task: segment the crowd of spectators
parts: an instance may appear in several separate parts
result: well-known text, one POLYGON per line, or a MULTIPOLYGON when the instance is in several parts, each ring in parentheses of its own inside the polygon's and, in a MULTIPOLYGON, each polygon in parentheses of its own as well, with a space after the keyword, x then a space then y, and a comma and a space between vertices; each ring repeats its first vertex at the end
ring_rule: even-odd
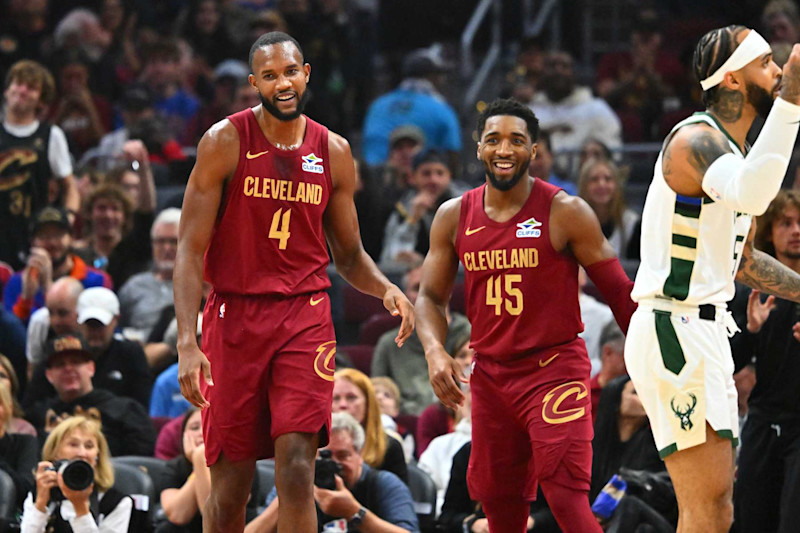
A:
MULTIPOLYGON (((183 191, 201 134, 223 117, 261 102, 247 80, 249 45, 265 31, 287 31, 299 40, 312 70, 308 115, 351 140, 359 169, 356 203, 365 249, 414 302, 434 214, 441 204, 483 181, 483 169, 472 176, 464 162, 472 119, 457 112, 458 77, 448 43, 421 48, 417 38, 382 50, 376 46, 389 9, 374 0, 69 0, 6 0, 0 3, 0 76, 4 81, 2 127, 0 134, 0 362, 0 470, 14 482, 18 517, 30 532, 57 521, 79 528, 89 498, 100 501, 87 515, 106 524, 104 531, 133 531, 139 517, 135 500, 113 490, 113 456, 153 456, 166 462, 165 476, 157 478, 160 531, 201 531, 203 502, 210 489, 198 413, 182 398, 177 380, 176 329, 172 282, 183 191), (84 492, 65 489, 51 462, 79 458, 93 464, 95 488, 84 492), (64 492, 61 501, 47 495, 58 486, 64 492), (382 64, 387 76, 374 75, 382 64)), ((543 132, 528 173, 583 198, 596 213, 604 234, 627 266, 639 261, 640 205, 626 190, 636 169, 622 153, 626 142, 659 142, 678 120, 702 107, 699 90, 688 72, 691 46, 703 32, 728 20, 698 19, 692 31, 667 33, 681 21, 665 17, 664 2, 635 4, 629 42, 587 64, 577 64, 574 50, 545 46, 542 38, 521 39, 507 47, 517 55, 501 63, 501 94, 526 102, 538 115, 543 132)), ((471 421, 468 407, 456 413, 439 404, 430 386, 424 352, 415 334, 399 349, 394 343, 398 321, 377 315, 359 320, 353 336, 338 330, 340 351, 334 389, 334 418, 330 450, 342 469, 341 483, 317 495, 320 517, 334 522, 342 516, 331 500, 363 503, 377 518, 416 532, 420 526, 411 506, 409 467, 418 462, 439 491, 434 512, 443 530, 485 531, 486 522, 465 488, 471 421)), ((660 471, 647 420, 625 375, 622 333, 590 287, 582 287, 581 304, 592 368, 592 414, 597 418, 592 498, 602 493, 610 477, 626 469, 630 488, 647 472, 657 477, 660 471)), ((779 327, 791 331, 793 325, 766 321, 770 310, 744 295, 738 298, 747 332, 734 339, 743 424, 748 415, 747 394, 754 389, 749 431, 744 431, 745 481, 781 467, 781 426, 797 441, 797 395, 774 399, 758 378, 798 377, 797 364, 757 358, 779 327), (757 464, 746 438, 763 439, 774 463, 757 464)), ((755 26, 768 38, 778 62, 800 38, 800 10, 793 0, 770 0, 755 26)), ((462 287, 457 282, 448 315, 447 348, 468 376, 472 357, 462 287)), ((655 504, 633 491, 623 499, 618 516, 653 521, 655 530, 675 520, 669 496, 655 504)), ((270 531, 278 504, 274 494, 251 505, 264 511, 249 530, 270 531)), ((545 531, 554 526, 545 501, 532 504, 529 530, 545 531)), ((761 237, 781 260, 780 234, 761 237)), ((334 316, 347 315, 341 295, 333 292, 334 316)), ((761 496, 779 501, 781 488, 777 481, 761 496)), ((800 203, 792 196, 782 204, 796 218, 800 203)), ((757 496, 737 487, 737 506, 757 496)), ((786 183, 790 187, 800 180, 798 164, 786 183)), ((777 509, 756 519, 769 524, 777 509)), ((795 308, 778 309, 798 320, 795 308)))

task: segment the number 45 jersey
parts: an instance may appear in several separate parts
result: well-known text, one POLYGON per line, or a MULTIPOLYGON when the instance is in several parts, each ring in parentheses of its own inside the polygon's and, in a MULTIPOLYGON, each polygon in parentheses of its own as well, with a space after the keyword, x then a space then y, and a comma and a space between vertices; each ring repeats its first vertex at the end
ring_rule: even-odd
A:
POLYGON ((578 265, 573 256, 556 251, 551 245, 549 228, 551 204, 554 196, 560 189, 539 179, 535 179, 529 196, 521 210, 510 221, 499 223, 489 218, 484 211, 484 194, 487 184, 469 191, 462 196, 459 225, 455 245, 458 256, 465 269, 465 291, 467 314, 472 326, 471 345, 479 355, 500 360, 512 359, 574 340, 583 329, 578 300, 578 265))
POLYGON ((239 160, 234 176, 227 182, 211 240, 205 256, 205 279, 211 283, 216 293, 287 296, 317 292, 331 286, 326 271, 329 259, 323 227, 323 217, 332 189, 327 128, 306 117, 306 131, 302 145, 296 150, 279 150, 266 139, 252 110, 249 108, 228 117, 239 133, 239 160))

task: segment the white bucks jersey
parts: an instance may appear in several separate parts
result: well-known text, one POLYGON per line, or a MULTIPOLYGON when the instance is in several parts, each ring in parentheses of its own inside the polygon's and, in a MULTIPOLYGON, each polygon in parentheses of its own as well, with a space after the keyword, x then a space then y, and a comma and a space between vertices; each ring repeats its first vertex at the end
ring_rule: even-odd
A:
MULTIPOLYGON (((641 245, 641 261, 632 294, 634 301, 655 298, 669 298, 689 305, 724 304, 734 296, 734 279, 751 222, 751 215, 735 211, 707 197, 695 198, 678 195, 665 181, 662 171, 663 150, 656 161, 653 180, 649 188, 642 216, 641 245)), ((682 126, 704 122, 725 134, 734 153, 743 158, 741 150, 714 118, 706 113, 697 113, 674 126, 673 132, 682 126)))

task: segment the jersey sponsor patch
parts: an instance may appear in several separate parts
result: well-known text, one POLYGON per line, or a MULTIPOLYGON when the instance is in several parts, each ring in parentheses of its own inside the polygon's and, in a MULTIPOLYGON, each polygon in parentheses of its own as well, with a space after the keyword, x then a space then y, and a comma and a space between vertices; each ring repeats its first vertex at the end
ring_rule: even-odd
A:
POLYGON ((302 157, 302 171, 320 174, 324 173, 324 168, 322 164, 323 159, 318 157, 313 153, 302 157))
POLYGON ((541 229, 537 229, 543 224, 537 221, 533 216, 531 218, 521 223, 517 224, 518 228, 516 232, 516 237, 521 238, 536 238, 540 237, 541 233, 541 229))

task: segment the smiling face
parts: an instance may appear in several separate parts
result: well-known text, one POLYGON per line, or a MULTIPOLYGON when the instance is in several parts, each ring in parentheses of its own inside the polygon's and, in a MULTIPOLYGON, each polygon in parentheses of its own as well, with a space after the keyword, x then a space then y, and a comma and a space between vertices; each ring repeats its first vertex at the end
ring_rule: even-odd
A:
POLYGON ((92 465, 96 465, 98 460, 99 452, 99 445, 95 436, 78 427, 69 432, 63 439, 56 450, 55 459, 64 460, 82 459, 92 465))
POLYGON ((531 160, 536 155, 536 149, 531 141, 525 120, 519 117, 510 115, 496 115, 488 118, 478 145, 477 158, 483 162, 488 180, 492 187, 502 191, 511 190, 527 173, 531 160))
POLYGON ((613 201, 617 185, 611 169, 606 163, 599 162, 589 169, 586 179, 586 186, 587 200, 590 205, 597 206, 607 206, 613 201))
POLYGON ((258 48, 254 53, 252 66, 253 72, 249 77, 250 84, 257 89, 264 107, 270 114, 279 120, 286 121, 294 120, 302 114, 308 98, 306 87, 309 80, 310 70, 310 64, 304 63, 300 52, 291 40, 258 48))

